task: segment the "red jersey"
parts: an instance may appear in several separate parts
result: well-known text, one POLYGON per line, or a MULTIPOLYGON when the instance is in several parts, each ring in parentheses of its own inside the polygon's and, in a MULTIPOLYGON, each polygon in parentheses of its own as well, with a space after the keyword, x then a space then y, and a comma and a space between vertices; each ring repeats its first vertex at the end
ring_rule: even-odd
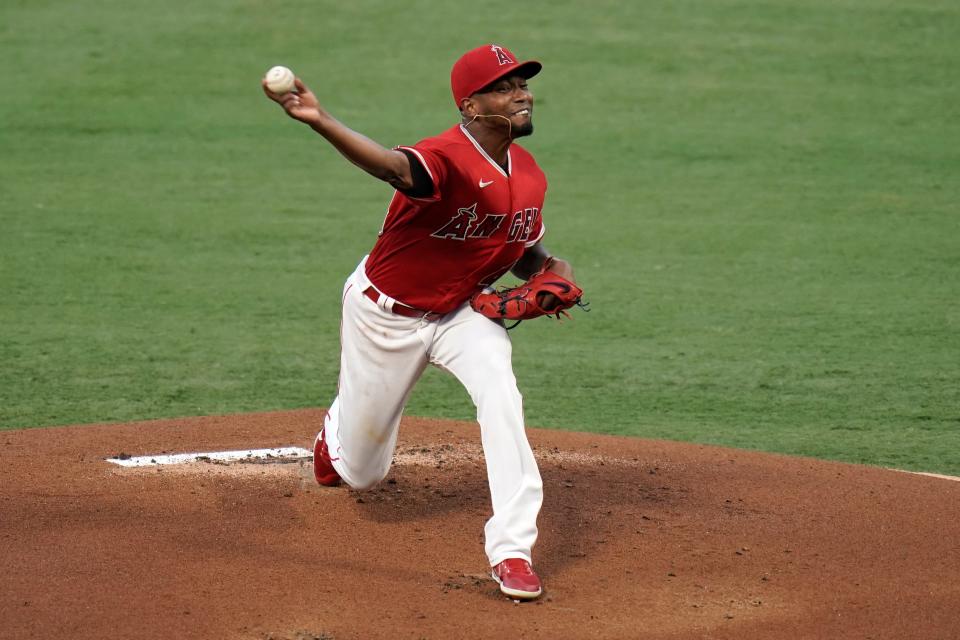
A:
POLYGON ((398 191, 394 194, 377 241, 366 263, 366 275, 377 289, 403 304, 420 309, 442 313, 453 311, 481 287, 492 284, 509 270, 528 248, 539 242, 545 232, 541 214, 547 184, 545 176, 530 153, 513 143, 508 151, 506 172, 491 158, 462 125, 457 125, 437 136, 425 139, 412 147, 399 147, 418 157, 432 180, 434 193, 428 198, 413 198, 398 191))

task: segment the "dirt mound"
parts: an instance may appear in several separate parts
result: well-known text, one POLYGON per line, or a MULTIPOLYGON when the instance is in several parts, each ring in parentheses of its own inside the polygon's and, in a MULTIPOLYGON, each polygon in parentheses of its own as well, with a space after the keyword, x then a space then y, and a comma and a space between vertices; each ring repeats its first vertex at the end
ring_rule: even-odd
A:
POLYGON ((0 638, 220 638, 294 640, 365 638, 960 638, 960 483, 873 468, 691 445, 540 430, 530 432, 546 486, 535 563, 547 589, 541 600, 517 605, 502 597, 487 572, 481 528, 490 513, 485 471, 476 425, 417 419, 404 419, 394 467, 386 482, 367 492, 321 488, 311 482, 309 463, 273 461, 269 464, 195 462, 176 466, 121 468, 105 462, 106 457, 288 446, 309 447, 323 414, 322 410, 0 432, 0 638))

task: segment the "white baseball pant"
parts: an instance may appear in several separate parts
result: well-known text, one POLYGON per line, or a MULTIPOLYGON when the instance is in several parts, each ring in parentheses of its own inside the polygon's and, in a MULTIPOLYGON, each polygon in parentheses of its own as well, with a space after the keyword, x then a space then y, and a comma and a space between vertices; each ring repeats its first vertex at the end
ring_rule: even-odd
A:
POLYGON ((467 304, 435 321, 404 317, 390 312, 395 301, 381 292, 376 303, 362 293, 371 285, 364 272, 365 258, 344 285, 341 330, 341 364, 338 393, 326 417, 324 432, 334 468, 348 485, 358 490, 372 487, 388 474, 396 442, 401 415, 412 388, 429 363, 450 372, 464 385, 476 406, 494 515, 485 524, 485 548, 491 567, 510 557, 531 560, 531 550, 538 536, 536 521, 542 502, 542 483, 537 464, 525 434, 522 401, 512 369, 512 344, 504 327, 477 313, 467 304))

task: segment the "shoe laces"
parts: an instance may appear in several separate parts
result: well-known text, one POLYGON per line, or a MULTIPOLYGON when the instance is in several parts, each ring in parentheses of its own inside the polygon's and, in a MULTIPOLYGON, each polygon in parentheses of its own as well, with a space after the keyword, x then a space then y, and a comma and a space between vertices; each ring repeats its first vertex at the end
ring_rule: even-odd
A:
POLYGON ((528 561, 520 558, 512 558, 506 560, 501 563, 502 568, 500 572, 502 574, 510 573, 524 575, 534 575, 532 567, 528 561))

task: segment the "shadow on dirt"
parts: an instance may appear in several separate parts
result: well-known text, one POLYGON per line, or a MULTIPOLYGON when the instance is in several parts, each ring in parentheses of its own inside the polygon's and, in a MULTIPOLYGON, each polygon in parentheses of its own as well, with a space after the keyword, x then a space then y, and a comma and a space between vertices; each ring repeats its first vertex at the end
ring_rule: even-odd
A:
MULTIPOLYGON (((540 470, 544 485, 544 503, 538 521, 540 536, 534 553, 537 566, 553 572, 588 558, 603 547, 633 545, 638 536, 661 525, 672 511, 688 501, 688 492, 678 477, 664 478, 662 470, 650 465, 627 464, 623 461, 562 462, 540 458, 540 470)), ((491 515, 485 466, 480 451, 458 450, 444 444, 440 447, 417 449, 422 456, 416 464, 396 464, 382 483, 369 491, 351 491, 360 518, 382 523, 398 523, 449 518, 455 514, 470 514, 478 519, 478 534, 482 532, 482 523, 491 515)))

